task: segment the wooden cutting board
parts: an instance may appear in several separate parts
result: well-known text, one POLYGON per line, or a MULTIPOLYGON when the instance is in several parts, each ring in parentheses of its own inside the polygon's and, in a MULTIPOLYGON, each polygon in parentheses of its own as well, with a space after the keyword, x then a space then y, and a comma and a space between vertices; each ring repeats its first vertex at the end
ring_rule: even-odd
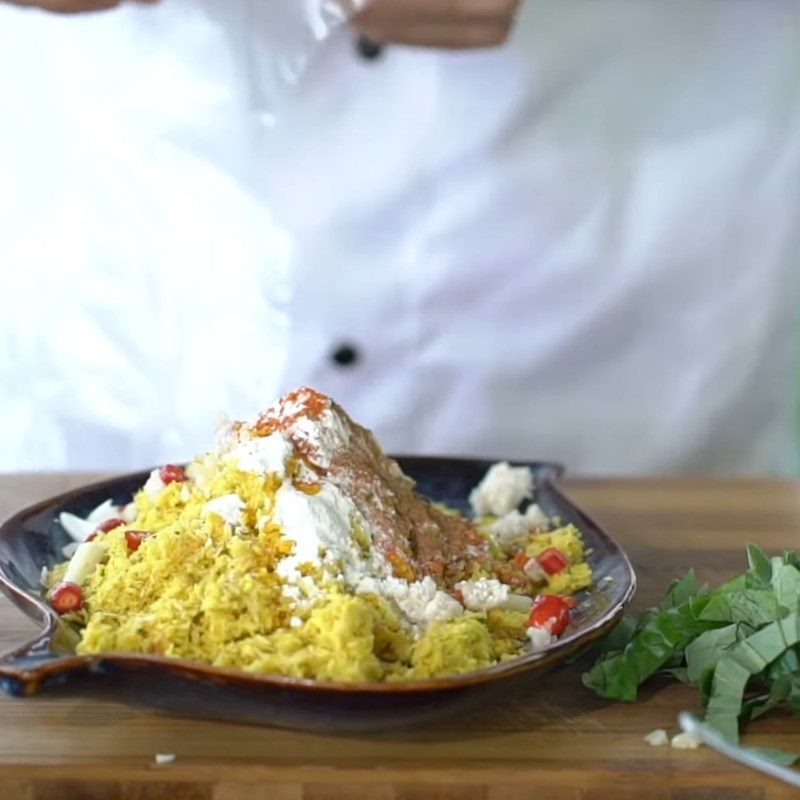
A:
MULTIPOLYGON (((420 732, 362 736, 322 736, 262 728, 177 719, 119 704, 52 695, 22 701, 0 696, 0 800, 268 800, 444 799, 483 800, 593 800, 610 797, 620 800, 775 800, 799 796, 797 791, 731 763, 707 749, 680 751, 646 745, 641 737, 659 726, 675 733, 677 712, 696 707, 692 689, 664 682, 647 690, 637 705, 609 704, 592 696, 580 683, 580 667, 563 668, 522 688, 503 705, 420 732), (156 753, 175 753, 176 761, 159 767, 154 761, 156 753)), ((744 568, 744 543, 753 539, 772 552, 800 546, 800 483, 780 480, 618 480, 572 480, 566 485, 575 500, 601 521, 630 554, 640 581, 637 607, 654 604, 672 579, 693 565, 706 580, 719 582, 744 568)), ((82 474, 0 476, 0 516, 5 516, 28 503, 97 477, 82 474)), ((752 726, 749 743, 800 749, 800 719, 774 715, 752 726)), ((34 628, 6 601, 0 598, 0 651, 22 642, 34 628)))

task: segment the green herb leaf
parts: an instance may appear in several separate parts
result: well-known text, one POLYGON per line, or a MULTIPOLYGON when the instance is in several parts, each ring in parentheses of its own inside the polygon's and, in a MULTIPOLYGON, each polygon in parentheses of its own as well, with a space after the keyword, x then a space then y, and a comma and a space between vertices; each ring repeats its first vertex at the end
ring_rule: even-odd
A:
POLYGON ((702 618, 702 613, 708 602, 708 596, 692 598, 678 606, 656 613, 625 647, 623 651, 601 659, 583 678, 585 685, 604 697, 628 701, 636 700, 638 686, 667 663, 676 652, 683 649, 696 637, 706 631, 720 626, 719 622, 702 618))
POLYGON ((750 542, 747 546, 747 553, 748 561, 751 573, 757 576, 759 580, 765 584, 769 584, 772 576, 772 566, 770 560, 758 546, 750 542))
POLYGON ((784 563, 797 569, 800 569, 800 556, 797 552, 791 551, 784 551, 782 558, 784 563))
POLYGON ((800 618, 796 612, 786 618, 766 626, 735 646, 717 665, 714 672, 714 679, 708 704, 706 722, 734 742, 738 742, 738 720, 742 707, 745 687, 752 676, 761 672, 772 662, 800 641, 800 618))
POLYGON ((761 716, 787 699, 791 692, 793 680, 792 676, 787 674, 779 677, 771 685, 769 693, 763 702, 752 705, 750 712, 750 718, 755 719, 761 716))
POLYGON ((664 599, 658 604, 658 610, 666 610, 670 608, 674 608, 686 602, 691 598, 700 594, 701 590, 694 570, 692 569, 683 577, 672 582, 666 593, 664 599))
POLYGON ((713 676, 713 681, 707 705, 705 721, 732 742, 738 742, 738 717, 742 707, 744 690, 751 674, 746 668, 731 658, 727 656, 717 664, 713 676))
MULTIPOLYGON (((657 672, 696 686, 706 713, 706 722, 732 741, 738 741, 740 724, 781 707, 800 715, 800 555, 789 550, 780 557, 768 558, 761 549, 752 544, 747 547, 748 570, 712 591, 700 586, 693 571, 672 583, 660 605, 622 623, 603 644, 601 657, 583 678, 585 684, 602 696, 622 700, 635 700, 640 684, 657 672)), ((797 761, 797 754, 763 748, 757 752, 784 767, 797 761)))
POLYGON ((728 650, 739 641, 739 624, 732 624, 721 628, 707 631, 688 644, 685 650, 687 680, 693 684, 698 684, 706 671, 714 668, 717 663, 728 650))
POLYGON ((730 623, 737 622, 746 624, 755 629, 775 621, 785 614, 777 600, 774 590, 770 588, 754 588, 725 592, 718 590, 709 595, 709 601, 702 613, 702 619, 724 623, 730 623))
POLYGON ((771 664, 767 669, 764 676, 766 683, 770 684, 774 682, 784 675, 800 675, 800 654, 797 647, 788 650, 771 664))
POLYGON ((637 624, 635 619, 626 618, 621 621, 602 641, 600 645, 600 653, 605 655, 610 653, 621 652, 633 637, 637 628, 637 624))
POLYGON ((657 608, 645 610, 636 617, 623 619, 600 644, 599 653, 603 656, 621 652, 638 632, 646 627, 659 611, 664 611, 686 603, 689 599, 707 591, 700 587, 694 570, 690 570, 685 576, 672 582, 665 595, 657 608))
POLYGON ((683 683, 690 683, 688 677, 686 667, 676 667, 674 668, 668 668, 659 671, 659 674, 669 675, 671 677, 683 683))
POLYGON ((791 565, 783 563, 783 559, 777 557, 773 562, 773 568, 771 584, 776 596, 777 603, 788 611, 796 611, 800 602, 800 570, 791 565))

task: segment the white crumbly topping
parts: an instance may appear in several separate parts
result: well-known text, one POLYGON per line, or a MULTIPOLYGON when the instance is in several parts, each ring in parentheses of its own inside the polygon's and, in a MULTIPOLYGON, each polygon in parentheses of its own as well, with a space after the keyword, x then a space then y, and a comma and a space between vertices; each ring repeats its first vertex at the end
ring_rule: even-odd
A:
POLYGON ((47 586, 49 573, 48 567, 44 566, 41 571, 40 576, 40 584, 43 586, 47 586))
POLYGON ((185 470, 187 476, 197 488, 203 489, 207 489, 219 469, 219 459, 216 453, 213 451, 208 453, 188 464, 185 470))
MULTIPOLYGON (((236 421, 229 419, 226 415, 222 415, 217 422, 215 436, 214 445, 212 452, 219 453, 226 452, 239 441, 240 433, 240 425, 236 421)), ((258 420, 253 420, 254 426, 258 420)))
POLYGON ((528 536, 530 530, 523 515, 516 508, 499 519, 491 525, 490 530, 500 545, 505 549, 521 542, 528 536))
POLYGON ((259 414, 245 423, 240 430, 236 431, 229 426, 218 434, 217 452, 230 451, 235 444, 237 436, 239 441, 251 438, 255 429, 263 422, 274 419, 291 420, 285 429, 285 433, 295 444, 299 444, 301 449, 311 463, 327 469, 336 453, 348 447, 350 443, 350 431, 329 403, 316 418, 309 417, 307 404, 310 390, 300 390, 295 397, 283 398, 279 404, 271 408, 266 416, 259 414))
POLYGON ((296 582, 299 576, 298 565, 305 563, 334 565, 349 587, 355 587, 366 575, 387 574, 387 569, 368 553, 364 553, 353 535, 353 525, 357 522, 371 540, 363 519, 355 507, 354 503, 335 486, 324 482, 319 492, 311 495, 296 489, 286 481, 276 493, 273 519, 283 528, 283 534, 295 544, 294 552, 279 562, 277 572, 290 582, 296 582))
POLYGON ((323 468, 329 467, 336 453, 347 448, 350 443, 350 431, 343 423, 339 415, 329 408, 324 411, 318 419, 312 419, 307 416, 298 417, 290 426, 291 431, 299 440, 307 443, 311 460, 317 465, 323 468))
POLYGON ((525 540, 533 531, 546 530, 549 526, 549 519, 537 504, 533 503, 528 506, 525 513, 521 514, 516 508, 493 523, 490 529, 500 546, 506 549, 525 540))
POLYGON ((530 558, 524 565, 523 570, 534 583, 539 583, 547 580, 547 573, 544 571, 536 558, 530 558))
POLYGON ((97 541, 81 543, 71 559, 64 574, 63 581, 83 585, 106 555, 107 546, 97 541))
POLYGON ((155 764, 162 765, 174 762, 176 759, 176 755, 169 753, 159 753, 154 756, 155 764))
POLYGON ((544 650, 557 639, 549 631, 539 627, 528 627, 527 634, 530 641, 533 652, 538 652, 544 650))
POLYGON ((550 520, 546 513, 541 508, 537 503, 531 503, 526 510, 524 517, 531 529, 536 531, 549 529, 550 524, 550 520))
POLYGON ((136 518, 138 512, 137 511, 135 504, 132 502, 126 505, 121 509, 120 513, 120 517, 124 522, 128 523, 132 523, 136 518))
POLYGON ((473 611, 482 611, 503 606, 509 599, 509 587, 496 579, 489 579, 482 578, 475 580, 458 582, 455 587, 463 597, 465 607, 473 611))
POLYGON ((422 580, 410 583, 405 580, 392 577, 377 581, 370 578, 363 580, 356 589, 358 594, 370 593, 380 595, 393 602, 406 618, 416 624, 427 624, 433 622, 451 620, 463 613, 463 608, 459 602, 438 588, 431 576, 426 576, 422 580))
POLYGON ((296 601, 300 599, 301 593, 299 587, 295 584, 286 584, 283 588, 283 595, 287 598, 296 601))
POLYGON ((281 433, 277 432, 265 437, 257 437, 243 441, 225 455, 224 460, 236 462, 240 470, 261 475, 276 474, 283 478, 286 477, 286 465, 294 451, 290 442, 281 433))
POLYGON ((355 589, 356 594, 362 595, 367 594, 382 595, 383 591, 381 585, 384 582, 370 576, 366 576, 360 580, 355 589))
POLYGON ((298 566, 303 563, 321 564, 323 556, 323 535, 331 551, 339 551, 352 544, 351 525, 352 509, 343 496, 339 497, 326 486, 315 495, 310 495, 296 489, 288 482, 282 485, 276 494, 273 515, 274 520, 282 527, 284 536, 294 542, 293 554, 284 558, 278 563, 277 572, 287 578, 299 577, 298 566))
POLYGON ((701 743, 700 739, 693 733, 689 732, 682 732, 671 738, 671 745, 673 748, 686 750, 687 749, 696 749, 700 747, 701 743))
POLYGON ((470 495, 470 502, 476 515, 481 516, 488 515, 502 517, 518 507, 524 499, 532 497, 533 493, 533 476, 529 467, 513 467, 507 462, 498 462, 489 469, 480 483, 472 491, 470 495))
POLYGON ((664 729, 656 729, 643 737, 644 741, 651 746, 663 746, 669 744, 669 737, 667 733, 664 729))
POLYGON ((208 501, 205 505, 203 510, 206 515, 213 514, 217 515, 227 523, 233 526, 241 525, 243 520, 243 512, 245 508, 245 504, 238 494, 232 493, 208 501))
POLYGON ((283 589, 283 595, 287 598, 297 603, 303 604, 305 600, 309 600, 313 599, 320 594, 321 589, 311 576, 301 576, 295 568, 284 568, 292 582, 284 584, 283 589))
POLYGON ((424 609, 424 619, 426 622, 445 621, 455 618, 463 613, 463 609, 460 603, 446 593, 438 590, 433 597, 427 604, 424 609))
POLYGON ((143 490, 151 500, 155 499, 163 490, 166 485, 161 478, 159 469, 154 469, 150 474, 146 482, 143 487, 143 490))

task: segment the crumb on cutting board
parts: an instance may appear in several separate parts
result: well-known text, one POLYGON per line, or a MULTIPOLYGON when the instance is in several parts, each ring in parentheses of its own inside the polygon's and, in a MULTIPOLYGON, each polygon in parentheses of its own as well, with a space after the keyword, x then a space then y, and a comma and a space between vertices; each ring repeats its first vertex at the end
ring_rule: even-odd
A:
POLYGON ((700 747, 701 742, 696 735, 690 732, 683 732, 674 736, 671 741, 671 747, 678 749, 696 749, 700 747))
POLYGON ((643 737, 645 742, 652 746, 662 746, 668 744, 670 740, 667 733, 664 729, 656 729, 643 737))

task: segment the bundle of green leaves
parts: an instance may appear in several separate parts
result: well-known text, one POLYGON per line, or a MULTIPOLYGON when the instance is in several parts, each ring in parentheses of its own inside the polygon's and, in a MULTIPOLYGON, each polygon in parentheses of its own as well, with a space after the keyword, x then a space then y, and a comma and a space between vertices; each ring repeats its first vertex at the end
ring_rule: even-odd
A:
MULTIPOLYGON (((659 606, 620 623, 601 644, 600 656, 591 670, 582 677, 585 685, 603 697, 626 701, 636 701, 638 689, 650 676, 664 673, 698 688, 706 722, 732 742, 738 742, 740 726, 779 706, 800 715, 800 559, 795 551, 769 559, 758 546, 747 545, 748 571, 713 590, 700 586, 693 571, 673 583, 659 606)), ((790 764, 799 756, 773 751, 764 754, 781 763, 790 764)))

